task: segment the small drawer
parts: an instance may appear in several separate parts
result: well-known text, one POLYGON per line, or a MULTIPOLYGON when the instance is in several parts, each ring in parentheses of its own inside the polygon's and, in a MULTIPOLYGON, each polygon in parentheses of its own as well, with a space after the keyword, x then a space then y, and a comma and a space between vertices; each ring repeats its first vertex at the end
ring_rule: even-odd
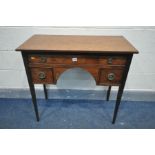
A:
POLYGON ((116 56, 112 56, 110 57, 103 57, 99 58, 99 62, 100 64, 109 65, 125 65, 127 60, 126 57, 121 56, 123 57, 119 56, 121 57, 116 56))
POLYGON ((52 69, 48 69, 44 68, 46 69, 42 68, 31 68, 31 72, 32 78, 33 83, 38 84, 49 84, 53 83, 53 74, 52 69))
POLYGON ((122 69, 118 69, 112 68, 114 69, 100 69, 100 71, 99 84, 110 85, 119 85, 121 82, 124 70, 122 67, 122 69))
POLYGON ((29 56, 29 62, 32 63, 38 63, 45 64, 43 63, 50 64, 68 64, 72 65, 77 64, 98 64, 98 59, 93 57, 73 56, 46 56, 48 55, 44 56, 38 56, 32 55, 34 56, 29 56))

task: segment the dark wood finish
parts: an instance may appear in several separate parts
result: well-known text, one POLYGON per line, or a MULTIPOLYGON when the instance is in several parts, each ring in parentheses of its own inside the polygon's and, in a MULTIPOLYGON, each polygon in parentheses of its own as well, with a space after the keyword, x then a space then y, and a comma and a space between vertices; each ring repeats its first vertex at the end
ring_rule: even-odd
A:
POLYGON ((123 65, 124 66, 125 65, 127 60, 125 56, 103 56, 105 57, 100 57, 99 60, 99 64, 108 65, 123 65))
POLYGON ((29 85, 32 98, 32 103, 33 103, 36 116, 37 121, 39 121, 39 116, 37 104, 35 90, 34 85, 32 81, 32 80, 31 72, 28 66, 28 59, 27 54, 26 54, 22 52, 22 55, 25 68, 27 76, 28 82, 29 85))
POLYGON ((52 84, 53 82, 53 74, 52 69, 42 68, 30 68, 32 77, 32 80, 34 84, 52 84))
POLYGON ((107 96, 107 101, 109 101, 110 94, 111 90, 111 86, 108 87, 107 96))
POLYGON ((15 50, 20 51, 24 51, 26 52, 37 51, 35 52, 40 51, 47 52, 45 51, 67 52, 76 52, 74 51, 81 52, 85 52, 87 51, 89 53, 93 52, 106 53, 132 53, 138 53, 138 51, 122 36, 84 36, 62 35, 34 35, 15 50))
POLYGON ((74 64, 78 65, 79 64, 92 64, 109 65, 125 65, 127 60, 125 56, 99 56, 101 57, 95 56, 87 56, 71 55, 65 56, 67 55, 59 55, 61 56, 55 55, 54 56, 48 55, 38 55, 34 54, 29 56, 29 62, 33 64, 39 63, 40 64, 70 64, 68 65, 73 64, 74 66, 74 64))
POLYGON ((62 73, 69 69, 73 68, 78 67, 82 68, 91 74, 96 82, 97 85, 109 86, 106 98, 108 102, 110 96, 111 86, 119 86, 119 89, 115 108, 112 123, 115 123, 116 118, 121 99, 123 92, 126 80, 133 54, 138 52, 124 37, 120 36, 70 36, 40 35, 34 35, 28 40, 15 50, 23 52, 22 53, 25 67, 30 88, 31 93, 36 115, 37 121, 39 121, 39 117, 34 86, 34 84, 43 84, 43 87, 46 100, 47 98, 47 93, 46 84, 55 84, 62 73))
POLYGON ((119 90, 118 91, 116 103, 115 107, 114 112, 112 123, 114 124, 115 123, 118 111, 122 96, 124 88, 126 81, 126 80, 130 66, 132 59, 133 55, 129 55, 128 58, 128 63, 127 61, 125 72, 124 70, 122 81, 120 87, 119 85, 119 90))
POLYGON ((48 98, 46 85, 44 83, 43 86, 45 97, 46 101, 48 98))
POLYGON ((47 56, 43 55, 45 56, 37 56, 33 55, 35 56, 30 56, 29 61, 32 63, 40 63, 45 64, 43 63, 52 64, 70 64, 68 65, 73 64, 87 64, 85 63, 90 64, 98 64, 99 62, 99 61, 96 57, 96 59, 91 57, 77 56, 76 55, 70 56, 47 56), (44 57, 45 61, 43 62, 42 60, 44 57))
POLYGON ((120 85, 121 81, 122 81, 122 77, 124 70, 124 68, 112 67, 114 68, 110 68, 100 69, 99 84, 104 85, 120 85), (112 74, 113 76, 112 75, 113 79, 111 79, 108 77, 112 74))

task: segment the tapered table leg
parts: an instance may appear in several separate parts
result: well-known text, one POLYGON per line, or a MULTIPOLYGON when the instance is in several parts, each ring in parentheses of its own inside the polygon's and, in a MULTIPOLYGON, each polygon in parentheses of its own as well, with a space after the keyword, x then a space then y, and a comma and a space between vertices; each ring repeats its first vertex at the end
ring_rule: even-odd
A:
POLYGON ((114 124, 115 123, 118 111, 121 100, 122 94, 123 94, 124 86, 123 84, 122 86, 120 86, 118 91, 116 103, 115 107, 114 112, 112 123, 114 124))
POLYGON ((48 99, 46 86, 44 83, 43 85, 45 97, 46 101, 48 99))
POLYGON ((120 84, 118 92, 117 97, 116 103, 113 116, 112 124, 114 124, 115 123, 118 111, 122 96, 123 92, 127 77, 131 62, 132 58, 133 55, 128 55, 127 59, 128 57, 127 61, 125 71, 124 71, 121 84, 120 84))
POLYGON ((23 59, 26 72, 29 86, 32 98, 32 103, 33 103, 36 116, 37 121, 39 121, 39 116, 37 104, 35 90, 34 85, 32 79, 31 72, 28 65, 28 55, 23 53, 22 51, 22 55, 23 59))
POLYGON ((34 107, 35 112, 37 121, 39 121, 39 116, 37 104, 35 91, 34 84, 33 84, 30 82, 29 81, 30 90, 32 98, 32 100, 34 107))
POLYGON ((111 86, 108 87, 107 95, 107 99, 105 100, 109 101, 110 94, 111 90, 111 86))

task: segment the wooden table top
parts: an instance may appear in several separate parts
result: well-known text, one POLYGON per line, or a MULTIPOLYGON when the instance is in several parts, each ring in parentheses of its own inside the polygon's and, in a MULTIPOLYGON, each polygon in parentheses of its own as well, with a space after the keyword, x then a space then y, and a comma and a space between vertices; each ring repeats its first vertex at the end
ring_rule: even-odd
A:
POLYGON ((122 36, 89 36, 71 35, 35 35, 33 36, 16 49, 16 51, 23 51, 27 52, 32 51, 41 51, 48 52, 52 51, 61 52, 82 52, 95 53, 93 52, 102 53, 138 53, 137 49, 136 49, 122 36))

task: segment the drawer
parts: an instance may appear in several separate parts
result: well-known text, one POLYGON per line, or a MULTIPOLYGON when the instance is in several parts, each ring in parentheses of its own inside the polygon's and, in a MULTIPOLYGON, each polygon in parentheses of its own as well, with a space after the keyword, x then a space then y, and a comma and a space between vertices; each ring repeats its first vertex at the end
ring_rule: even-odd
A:
POLYGON ((85 64, 95 64, 107 66, 111 66, 120 65, 124 66, 126 63, 126 57, 120 56, 110 56, 112 57, 106 56, 99 56, 101 57, 93 56, 50 56, 46 55, 42 56, 36 55, 32 55, 30 56, 29 57, 29 62, 33 64, 64 64, 72 65, 85 64))
POLYGON ((99 80, 99 84, 110 85, 119 85, 121 82, 124 70, 124 68, 118 69, 115 68, 111 69, 100 69, 99 80))
POLYGON ((97 58, 82 56, 29 56, 29 62, 32 63, 38 63, 45 64, 43 63, 52 64, 74 64, 72 65, 77 64, 98 64, 98 60, 97 58))
POLYGON ((52 69, 37 68, 31 68, 31 72, 32 78, 33 83, 40 84, 49 84, 53 83, 53 73, 52 69))
POLYGON ((99 62, 100 64, 109 65, 125 65, 127 61, 126 57, 122 56, 110 56, 112 57, 107 56, 105 57, 101 57, 99 58, 99 62))

